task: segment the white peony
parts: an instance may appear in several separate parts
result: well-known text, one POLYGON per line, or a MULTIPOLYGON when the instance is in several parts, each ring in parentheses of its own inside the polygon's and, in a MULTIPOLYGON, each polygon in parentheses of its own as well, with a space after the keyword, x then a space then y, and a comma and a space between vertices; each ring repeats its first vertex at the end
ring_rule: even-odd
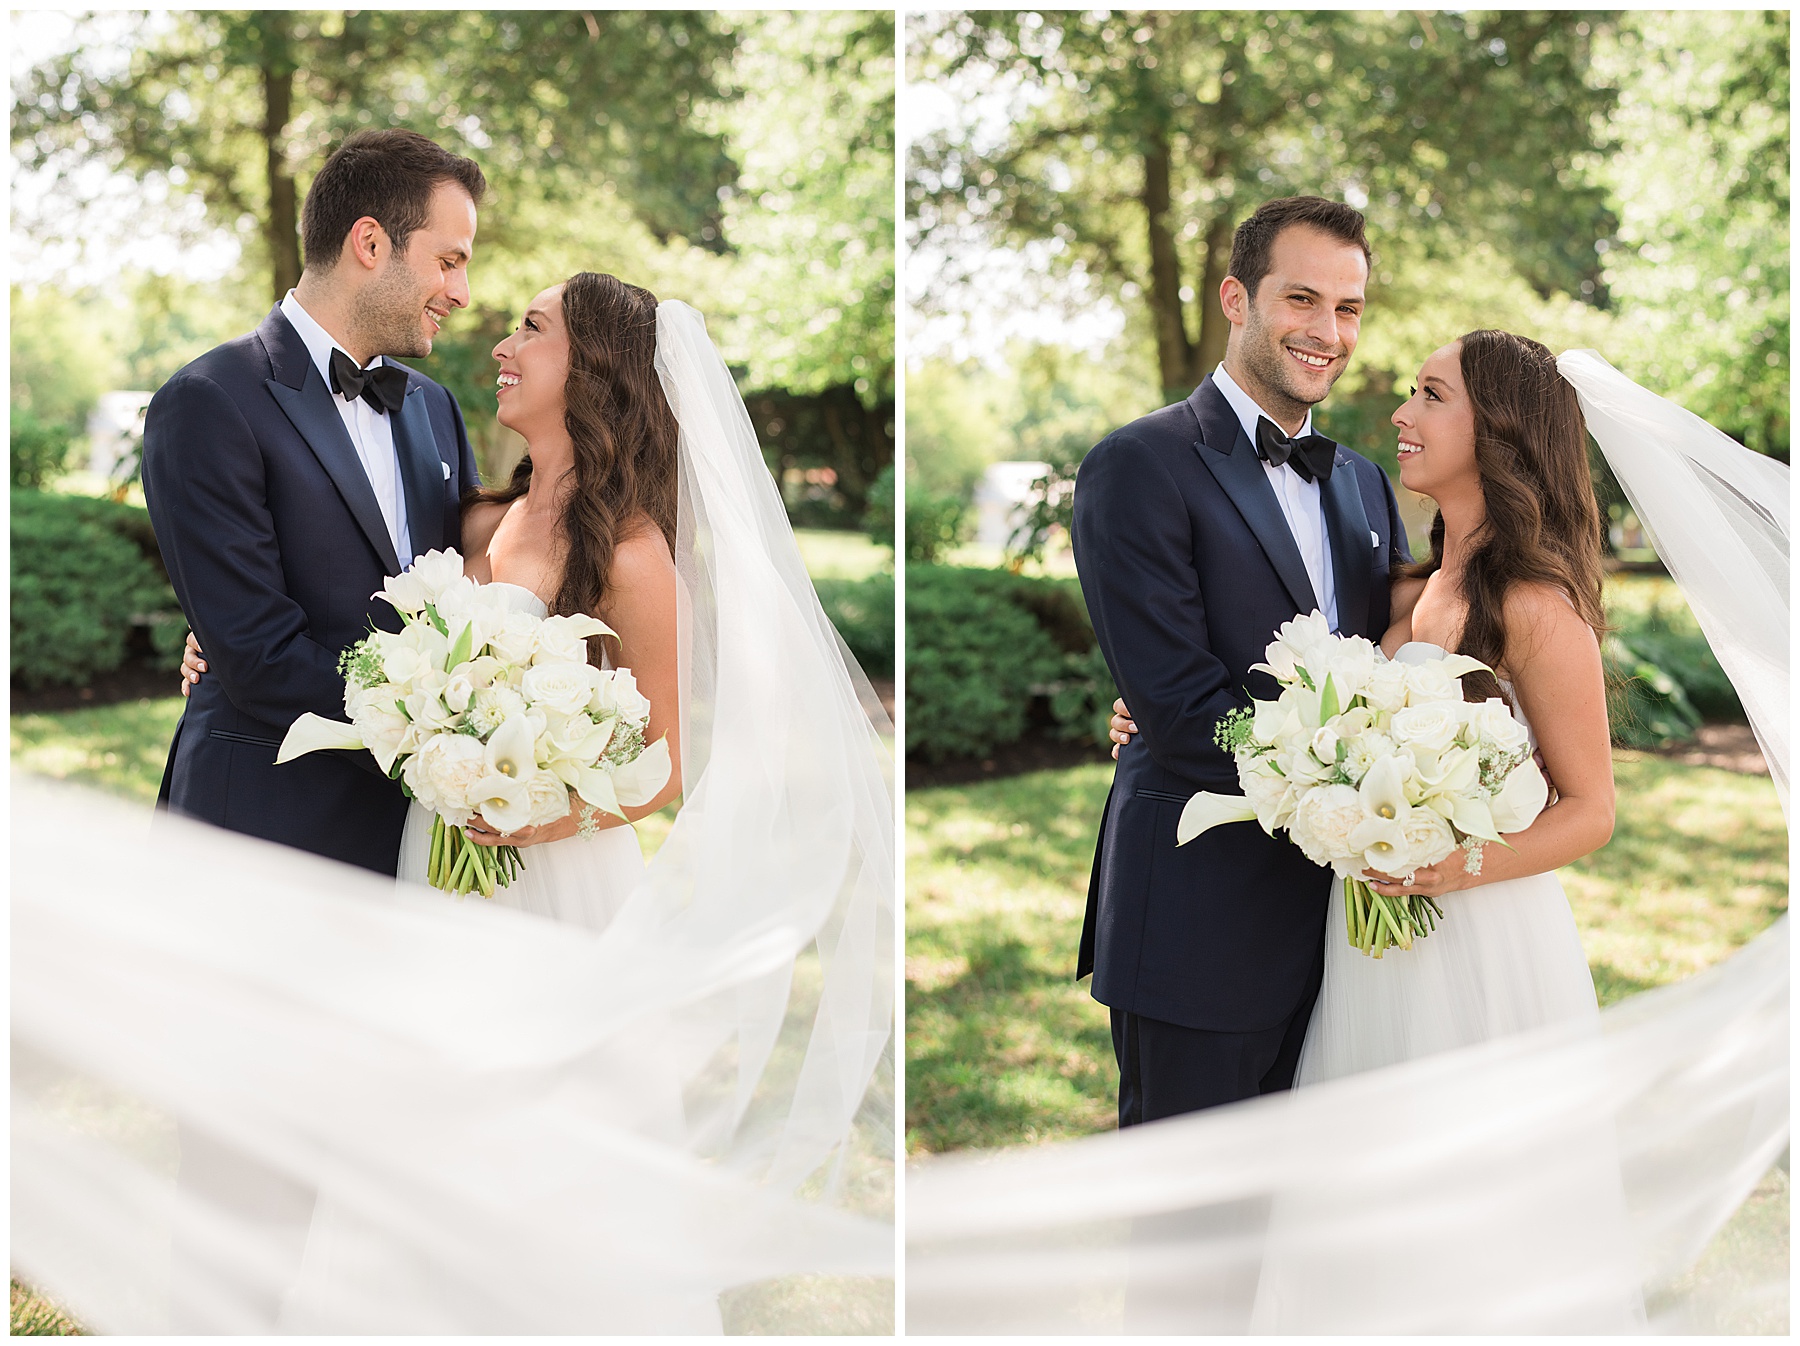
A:
POLYGON ((408 787, 421 804, 456 826, 464 825, 475 810, 474 788, 487 772, 486 755, 482 744, 466 734, 440 733, 427 739, 405 765, 402 775, 408 787))
POLYGON ((390 771, 398 755, 410 746, 409 737, 416 742, 412 722, 392 707, 391 701, 386 708, 376 701, 365 701, 352 713, 352 719, 365 747, 372 753, 384 772, 390 771))
POLYGON ((1307 792, 1296 809, 1290 828, 1290 835, 1313 863, 1324 865, 1347 859, 1353 854, 1349 842, 1350 833, 1367 817, 1358 789, 1345 784, 1321 786, 1307 792))
POLYGON ((1254 810, 1256 819, 1265 832, 1271 833, 1288 822, 1299 796, 1289 781, 1270 770, 1255 770, 1242 777, 1241 784, 1250 807, 1254 810))

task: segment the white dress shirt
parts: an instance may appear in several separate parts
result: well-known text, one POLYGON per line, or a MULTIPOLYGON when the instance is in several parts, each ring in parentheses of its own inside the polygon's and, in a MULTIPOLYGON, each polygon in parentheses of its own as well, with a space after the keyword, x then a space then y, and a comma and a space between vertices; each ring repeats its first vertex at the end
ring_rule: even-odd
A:
MULTIPOLYGON (((413 561, 403 483, 399 471, 390 415, 379 412, 361 397, 351 398, 335 393, 331 394, 370 483, 402 569, 413 561)), ((279 305, 282 312, 301 337, 328 388, 332 387, 329 364, 332 351, 343 347, 303 309, 290 289, 279 305)), ((384 357, 378 356, 369 363, 371 368, 384 363, 384 357)))
MULTIPOLYGON (((1280 465, 1260 460, 1297 546, 1315 596, 1333 631, 1338 628, 1335 582, 1319 482, 1304 480, 1287 462, 1280 465)), ((1214 381, 1240 421, 1253 447, 1257 442, 1257 422, 1264 416, 1280 428, 1280 422, 1268 414, 1232 379, 1222 362, 1213 373, 1214 381)), ((1311 410, 1294 438, 1311 432, 1311 410)))

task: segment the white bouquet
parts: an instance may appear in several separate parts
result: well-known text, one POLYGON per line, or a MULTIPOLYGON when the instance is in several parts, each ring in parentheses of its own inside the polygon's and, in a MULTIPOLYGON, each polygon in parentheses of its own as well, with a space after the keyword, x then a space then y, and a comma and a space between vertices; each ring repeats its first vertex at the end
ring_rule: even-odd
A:
POLYGON ((1371 957, 1430 933, 1443 912, 1425 895, 1385 898, 1358 877, 1366 869, 1402 878, 1446 858, 1459 846, 1467 850, 1466 869, 1479 874, 1482 844, 1528 827, 1547 802, 1547 783, 1533 759, 1527 732, 1498 697, 1474 704, 1463 700, 1460 677, 1487 666, 1455 653, 1416 662, 1389 662, 1367 638, 1334 636, 1324 615, 1317 612, 1284 623, 1257 669, 1271 673, 1284 688, 1275 701, 1256 701, 1221 722, 1217 739, 1235 758, 1243 796, 1197 793, 1184 808, 1176 830, 1178 845, 1223 822, 1255 821, 1271 836, 1280 828, 1314 863, 1332 866, 1343 882, 1349 941, 1371 957))
POLYGON ((404 628, 397 633, 375 630, 340 657, 348 724, 305 713, 290 727, 277 756, 278 764, 320 749, 367 749, 408 794, 434 813, 428 874, 431 885, 458 894, 479 890, 486 898, 517 874, 521 864, 517 847, 478 847, 461 830, 478 813, 505 834, 568 816, 573 791, 590 807, 623 818, 623 808, 648 803, 666 785, 671 767, 666 739, 644 746, 650 708, 628 669, 600 669, 587 662, 587 637, 612 633, 604 623, 588 615, 540 617, 523 606, 528 594, 511 585, 482 585, 464 576, 461 555, 449 550, 429 552, 377 593, 401 614, 404 628))

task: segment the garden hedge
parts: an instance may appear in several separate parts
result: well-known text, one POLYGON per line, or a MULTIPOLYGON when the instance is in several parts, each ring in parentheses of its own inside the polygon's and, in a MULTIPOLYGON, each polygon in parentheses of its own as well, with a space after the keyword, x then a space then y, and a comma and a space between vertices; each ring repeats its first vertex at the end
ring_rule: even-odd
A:
POLYGON ((145 655, 166 668, 178 663, 185 624, 161 564, 146 510, 109 500, 14 489, 11 496, 11 673, 28 690, 51 685, 83 686, 122 664, 129 654, 145 655))

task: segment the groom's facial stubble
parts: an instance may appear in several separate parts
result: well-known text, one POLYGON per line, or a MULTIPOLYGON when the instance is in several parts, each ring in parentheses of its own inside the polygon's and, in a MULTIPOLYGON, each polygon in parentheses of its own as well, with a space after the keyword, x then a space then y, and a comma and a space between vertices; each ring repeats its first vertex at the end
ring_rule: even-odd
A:
POLYGON ((435 188, 427 223, 410 234, 405 251, 390 251, 379 270, 358 290, 352 305, 352 318, 362 345, 372 354, 419 358, 430 355, 434 338, 452 310, 469 305, 468 271, 476 227, 475 204, 458 183, 444 181, 435 188))
POLYGON ((1221 304, 1232 325, 1225 361, 1228 373, 1291 434, 1298 430, 1311 406, 1323 401, 1347 366, 1359 335, 1368 269, 1360 248, 1312 227, 1295 225, 1280 232, 1270 250, 1270 268, 1253 295, 1233 276, 1221 286, 1221 304))

